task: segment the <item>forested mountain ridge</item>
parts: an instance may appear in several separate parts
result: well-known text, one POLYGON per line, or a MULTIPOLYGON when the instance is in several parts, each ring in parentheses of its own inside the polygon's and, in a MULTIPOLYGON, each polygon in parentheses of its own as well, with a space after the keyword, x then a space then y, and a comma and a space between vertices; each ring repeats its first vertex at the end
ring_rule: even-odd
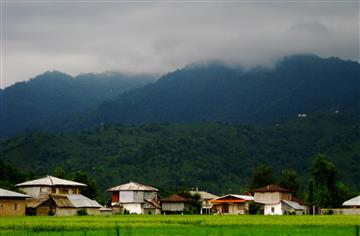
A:
POLYGON ((249 70, 245 70, 240 67, 229 66, 221 63, 212 63, 200 65, 192 65, 165 75, 155 82, 146 86, 132 90, 120 95, 117 100, 104 102, 93 115, 90 115, 83 119, 83 123, 122 122, 128 123, 147 122, 196 122, 204 120, 211 121, 222 121, 238 123, 261 123, 272 122, 293 116, 299 113, 311 113, 346 107, 360 107, 360 64, 352 61, 346 61, 335 58, 326 59, 311 55, 297 55, 282 58, 273 69, 268 69, 259 67, 249 70))
POLYGON ((146 124, 133 126, 115 125, 101 125, 91 130, 70 134, 50 134, 35 132, 19 135, 11 139, 1 141, 0 159, 13 166, 27 172, 32 171, 38 175, 52 174, 57 167, 62 167, 69 176, 80 170, 87 173, 96 179, 99 194, 103 196, 105 188, 132 180, 169 190, 185 187, 198 187, 219 194, 231 192, 240 193, 248 187, 254 167, 263 164, 271 165, 276 176, 285 168, 295 169, 299 174, 303 191, 308 182, 308 172, 316 153, 323 153, 336 164, 340 179, 354 190, 360 189, 358 179, 360 179, 360 124, 359 111, 341 110, 318 114, 310 114, 306 117, 295 117, 287 121, 267 126, 251 125, 234 125, 223 123, 212 123, 206 122, 187 124, 146 124))
POLYGON ((25 129, 46 128, 52 128, 56 120, 59 124, 63 119, 68 118, 75 114, 83 112, 91 107, 95 107, 105 100, 113 99, 122 92, 145 84, 150 82, 155 78, 147 75, 138 75, 130 76, 114 72, 110 72, 98 74, 82 74, 75 77, 56 71, 51 72, 46 72, 26 82, 20 82, 15 84, 0 91, 0 136, 12 135, 24 131, 25 129))

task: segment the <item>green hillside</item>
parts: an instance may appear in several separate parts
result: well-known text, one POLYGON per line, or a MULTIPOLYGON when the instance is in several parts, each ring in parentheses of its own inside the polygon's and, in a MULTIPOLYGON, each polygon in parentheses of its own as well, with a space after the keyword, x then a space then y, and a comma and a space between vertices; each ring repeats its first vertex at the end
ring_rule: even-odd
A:
POLYGON ((295 117, 287 121, 267 126, 237 125, 222 123, 171 124, 146 124, 134 126, 114 125, 102 125, 90 130, 74 133, 47 134, 40 132, 35 132, 19 135, 11 139, 1 141, 1 160, 15 167, 28 172, 32 172, 39 176, 53 173, 56 167, 63 167, 69 178, 80 169, 96 179, 99 195, 104 197, 106 188, 131 180, 170 190, 186 187, 198 187, 218 194, 230 192, 239 193, 245 190, 249 184, 254 167, 264 163, 272 166, 275 175, 279 175, 283 168, 292 168, 299 172, 302 191, 306 187, 309 168, 316 153, 323 153, 336 164, 340 179, 354 190, 360 190, 360 120, 357 112, 349 111, 333 112, 325 114, 310 114, 302 118, 295 117))

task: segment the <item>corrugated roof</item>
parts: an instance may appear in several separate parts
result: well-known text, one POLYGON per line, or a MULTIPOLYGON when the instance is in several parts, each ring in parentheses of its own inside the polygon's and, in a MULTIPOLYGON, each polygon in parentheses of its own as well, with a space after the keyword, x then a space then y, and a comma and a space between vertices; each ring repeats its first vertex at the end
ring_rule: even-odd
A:
POLYGON ((102 207, 99 203, 94 200, 92 200, 80 194, 70 194, 65 196, 67 196, 67 197, 74 207, 79 208, 86 207, 91 208, 91 207, 95 208, 99 208, 102 207))
POLYGON ((158 192, 158 189, 148 186, 139 183, 133 182, 131 180, 131 182, 121 185, 113 187, 107 190, 108 192, 119 191, 154 191, 158 192))
POLYGON ((199 194, 201 198, 202 199, 206 200, 213 199, 218 197, 220 197, 213 194, 203 191, 190 191, 191 196, 192 195, 199 194))
POLYGON ((280 200, 292 208, 296 210, 304 210, 304 211, 306 210, 305 206, 303 206, 296 202, 287 200, 280 200))
POLYGON ((73 208, 75 207, 70 200, 69 200, 67 195, 51 195, 51 197, 54 201, 56 206, 62 208, 73 208))
POLYGON ((46 201, 50 199, 49 198, 47 195, 46 197, 34 198, 29 198, 25 200, 26 207, 31 208, 35 208, 37 207, 46 201))
POLYGON ((253 192, 291 192, 291 190, 286 189, 276 185, 269 185, 259 188, 253 190, 253 192))
POLYGON ((71 186, 82 187, 86 186, 86 184, 80 183, 73 181, 66 180, 51 176, 47 176, 47 177, 42 178, 25 182, 14 185, 18 187, 33 186, 71 186))
POLYGON ((175 194, 173 195, 172 195, 168 197, 160 199, 161 202, 188 202, 189 200, 179 195, 175 194))
POLYGON ((360 195, 344 202, 342 205, 345 206, 360 206, 360 195))
POLYGON ((253 201, 254 199, 254 197, 246 195, 230 194, 228 194, 226 195, 212 199, 215 200, 213 201, 220 200, 228 198, 235 198, 241 200, 249 201, 253 201))
POLYGON ((30 196, 23 194, 19 193, 0 188, 0 198, 27 198, 30 196))

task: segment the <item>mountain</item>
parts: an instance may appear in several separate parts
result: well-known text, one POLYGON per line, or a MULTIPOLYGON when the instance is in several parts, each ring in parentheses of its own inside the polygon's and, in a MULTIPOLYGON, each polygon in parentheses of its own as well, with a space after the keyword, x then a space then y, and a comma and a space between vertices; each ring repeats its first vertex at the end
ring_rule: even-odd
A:
POLYGON ((296 55, 283 58, 271 69, 258 67, 250 70, 246 70, 242 68, 219 63, 213 63, 192 65, 165 75, 155 82, 146 86, 123 93, 116 100, 103 102, 93 114, 83 118, 81 122, 90 126, 94 124, 114 122, 128 123, 155 122, 195 122, 204 120, 211 121, 223 121, 237 123, 268 123, 295 116, 300 113, 308 113, 340 109, 346 107, 360 106, 360 64, 352 61, 346 61, 335 58, 322 58, 312 55, 296 55))
POLYGON ((83 112, 91 107, 95 107, 105 100, 109 100, 114 98, 124 91, 138 87, 150 82, 154 79, 152 76, 144 75, 137 75, 131 76, 113 72, 97 74, 82 74, 75 77, 56 71, 44 73, 26 82, 17 83, 0 91, 0 125, 0 136, 5 136, 18 133, 28 129, 52 127, 56 122, 61 123, 61 121, 77 113, 83 112))
POLYGON ((309 178, 309 169, 316 153, 323 153, 336 165, 340 179, 354 190, 360 190, 360 112, 351 110, 341 110, 339 111, 293 118, 276 124, 263 126, 257 125, 232 125, 224 123, 212 123, 206 122, 187 124, 149 124, 127 126, 121 125, 101 125, 90 130, 76 133, 50 134, 42 132, 25 133, 12 138, 0 141, 0 159, 12 166, 27 172, 31 171, 39 176, 54 173, 55 167, 62 167, 70 178, 80 169, 96 179, 99 194, 104 198, 106 197, 104 190, 111 186, 120 184, 132 180, 169 190, 173 190, 182 187, 197 187, 219 194, 231 192, 242 193, 249 184, 255 165, 266 164, 271 165, 277 177, 284 168, 294 168, 299 174, 302 192, 306 189, 309 178))

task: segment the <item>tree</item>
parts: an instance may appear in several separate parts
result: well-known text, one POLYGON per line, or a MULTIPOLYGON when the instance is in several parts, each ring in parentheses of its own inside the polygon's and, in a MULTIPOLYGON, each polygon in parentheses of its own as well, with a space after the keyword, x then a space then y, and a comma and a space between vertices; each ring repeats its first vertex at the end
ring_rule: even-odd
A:
POLYGON ((296 171, 290 169, 286 169, 282 171, 279 183, 281 186, 290 190, 296 195, 297 191, 298 191, 299 185, 298 176, 296 171))
POLYGON ((54 169, 53 174, 54 176, 60 178, 65 178, 66 174, 64 168, 62 166, 58 166, 54 169))
POLYGON ((337 207, 341 206, 341 203, 345 200, 348 195, 347 187, 343 184, 337 183, 337 175, 336 166, 323 155, 319 154, 315 158, 315 160, 311 169, 311 173, 313 180, 313 201, 316 206, 323 208, 337 207))
POLYGON ((250 183, 250 189, 254 189, 257 188, 271 184, 274 184, 276 181, 273 175, 271 166, 266 165, 261 165, 256 167, 253 173, 251 185, 250 183))
POLYGON ((74 181, 86 184, 87 186, 86 188, 81 190, 81 193, 85 196, 89 197, 90 199, 94 199, 96 196, 97 195, 96 190, 96 181, 85 173, 81 171, 77 171, 79 172, 76 172, 74 177, 73 179, 74 181))

